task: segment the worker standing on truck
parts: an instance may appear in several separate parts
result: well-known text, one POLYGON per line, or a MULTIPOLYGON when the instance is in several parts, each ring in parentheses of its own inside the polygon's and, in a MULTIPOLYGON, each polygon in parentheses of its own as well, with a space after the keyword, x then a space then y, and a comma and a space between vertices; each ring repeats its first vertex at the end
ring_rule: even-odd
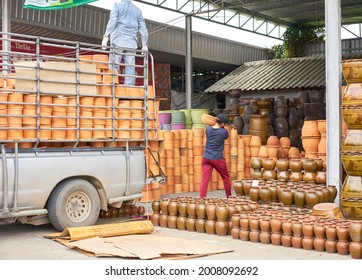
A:
MULTIPOLYGON (((135 85, 135 73, 135 56, 136 52, 131 50, 124 50, 124 48, 129 49, 137 49, 137 35, 140 31, 142 43, 142 51, 148 52, 148 31, 141 10, 133 4, 131 0, 123 0, 123 1, 115 3, 110 13, 110 16, 102 42, 102 46, 107 46, 110 36, 110 42, 111 46, 115 47, 115 55, 110 55, 109 62, 109 68, 112 69, 119 70, 119 64, 123 58, 125 65, 125 73, 126 75, 124 85, 135 85)), ((106 50, 106 47, 101 48, 106 50)))
POLYGON ((200 197, 203 198, 207 196, 207 191, 210 178, 211 178, 212 173, 214 167, 222 178, 224 185, 225 193, 228 198, 231 194, 231 185, 229 173, 226 161, 223 155, 224 145, 224 140, 229 138, 228 131, 223 127, 227 124, 230 125, 230 121, 225 114, 219 114, 217 117, 217 123, 213 126, 207 126, 206 131, 206 135, 207 139, 202 160, 202 179, 200 189, 200 197))

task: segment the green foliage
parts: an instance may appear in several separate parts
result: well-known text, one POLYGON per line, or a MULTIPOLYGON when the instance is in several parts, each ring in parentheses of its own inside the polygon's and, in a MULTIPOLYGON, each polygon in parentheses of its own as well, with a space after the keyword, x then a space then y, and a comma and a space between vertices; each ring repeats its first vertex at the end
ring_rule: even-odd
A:
POLYGON ((297 22, 286 29, 285 33, 283 35, 284 43, 281 45, 276 45, 272 47, 269 51, 270 57, 274 59, 282 58, 286 58, 299 57, 305 56, 305 50, 307 45, 311 43, 319 42, 324 41, 324 29, 304 22, 297 22))

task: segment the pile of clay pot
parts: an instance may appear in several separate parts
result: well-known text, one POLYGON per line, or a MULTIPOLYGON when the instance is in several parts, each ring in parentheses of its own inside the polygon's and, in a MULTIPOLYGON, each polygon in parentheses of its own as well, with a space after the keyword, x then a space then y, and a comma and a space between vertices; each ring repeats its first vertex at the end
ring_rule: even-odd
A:
POLYGON ((362 221, 355 221, 312 215, 311 209, 292 207, 283 207, 281 203, 259 204, 244 196, 234 196, 226 199, 210 198, 205 199, 189 197, 182 197, 166 198, 152 203, 153 214, 150 219, 154 226, 169 227, 167 228, 224 236, 231 235, 233 239, 265 244, 271 244, 277 246, 292 247, 297 249, 314 250, 321 252, 336 253, 343 255, 351 254, 351 258, 362 259, 362 221))

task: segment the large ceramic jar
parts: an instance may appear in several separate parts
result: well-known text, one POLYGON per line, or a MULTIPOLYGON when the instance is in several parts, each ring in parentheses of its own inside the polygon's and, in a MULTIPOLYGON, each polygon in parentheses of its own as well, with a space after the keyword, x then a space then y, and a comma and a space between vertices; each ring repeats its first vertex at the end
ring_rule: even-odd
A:
POLYGON ((258 203, 259 201, 259 186, 252 186, 250 190, 249 195, 251 200, 258 203))
POLYGON ((206 205, 205 209, 206 213, 207 219, 211 220, 215 220, 216 218, 216 203, 212 202, 208 202, 206 205))
POLYGON ((206 219, 206 205, 204 201, 202 200, 198 202, 196 206, 196 214, 198 219, 206 219))
POLYGON ((299 208, 303 208, 305 204, 305 196, 306 196, 305 192, 302 188, 298 188, 296 192, 294 194, 294 198, 295 206, 299 208))
POLYGON ((259 192, 259 197, 261 201, 262 204, 269 204, 271 200, 271 191, 268 186, 264 185, 260 187, 259 192))
POLYGON ((187 201, 184 199, 182 199, 178 201, 178 210, 179 216, 181 216, 186 217, 187 215, 187 201))
POLYGON ((169 215, 173 216, 177 216, 178 214, 178 203, 176 198, 171 198, 171 199, 168 204, 168 211, 169 215))
POLYGON ((163 198, 161 201, 160 205, 161 211, 162 214, 167 215, 168 213, 168 207, 169 199, 167 198, 163 198))
POLYGON ((187 209, 187 213, 189 218, 196 218, 196 202, 194 200, 190 200, 189 202, 188 200, 187 209))
POLYGON ((289 207, 293 204, 294 196, 292 192, 289 188, 284 188, 281 193, 281 201, 285 207, 289 207))
POLYGON ((229 209, 225 204, 221 204, 221 203, 217 205, 216 210, 216 216, 218 221, 226 221, 229 215, 229 209))
POLYGON ((310 190, 306 192, 306 202, 307 208, 312 209, 314 205, 316 205, 319 201, 318 196, 315 191, 315 190, 310 189, 310 190))
POLYGON ((233 188, 237 196, 242 196, 244 194, 243 187, 243 182, 240 180, 235 180, 231 183, 233 183, 233 188))

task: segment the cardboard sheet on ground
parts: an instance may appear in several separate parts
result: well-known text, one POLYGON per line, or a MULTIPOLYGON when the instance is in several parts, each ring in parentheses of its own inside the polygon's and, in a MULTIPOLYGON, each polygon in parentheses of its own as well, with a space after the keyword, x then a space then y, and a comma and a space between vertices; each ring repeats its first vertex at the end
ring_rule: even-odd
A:
POLYGON ((115 237, 102 238, 96 237, 68 243, 67 246, 73 248, 92 253, 95 256, 113 256, 127 258, 137 258, 145 260, 150 259, 182 259, 191 258, 221 253, 230 252, 234 250, 228 248, 201 241, 187 240, 179 238, 162 236, 156 233, 151 234, 119 236, 115 237))

